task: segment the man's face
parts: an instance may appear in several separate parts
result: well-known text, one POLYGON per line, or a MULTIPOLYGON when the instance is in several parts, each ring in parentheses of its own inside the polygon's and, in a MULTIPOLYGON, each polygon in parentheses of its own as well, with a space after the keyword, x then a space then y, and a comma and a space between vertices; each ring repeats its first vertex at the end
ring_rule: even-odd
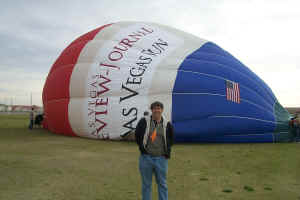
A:
POLYGON ((152 111, 152 116, 155 118, 160 118, 162 114, 163 110, 160 106, 154 106, 151 111, 152 111))

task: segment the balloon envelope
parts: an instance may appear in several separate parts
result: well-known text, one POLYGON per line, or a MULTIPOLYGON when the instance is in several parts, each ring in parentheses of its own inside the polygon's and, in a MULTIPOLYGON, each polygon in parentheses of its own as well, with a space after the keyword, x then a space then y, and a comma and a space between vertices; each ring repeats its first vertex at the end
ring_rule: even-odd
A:
POLYGON ((161 101, 164 105, 164 118, 173 122, 176 142, 274 142, 289 141, 291 137, 288 131, 289 113, 280 105, 269 86, 247 67, 227 52, 212 42, 196 37, 192 35, 163 25, 139 22, 120 22, 112 24, 105 25, 83 35, 71 43, 61 54, 52 67, 47 78, 43 92, 43 100, 46 120, 45 125, 50 131, 61 134, 99 139, 107 139, 120 140, 125 138, 133 132, 139 120, 145 111, 150 111, 149 106, 153 101, 161 101))

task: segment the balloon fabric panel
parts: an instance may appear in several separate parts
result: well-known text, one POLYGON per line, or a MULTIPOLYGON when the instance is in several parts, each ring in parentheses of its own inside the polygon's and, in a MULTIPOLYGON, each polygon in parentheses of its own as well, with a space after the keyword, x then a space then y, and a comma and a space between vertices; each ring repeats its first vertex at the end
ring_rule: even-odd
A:
POLYGON ((292 140, 288 128, 289 113, 281 106, 269 86, 252 71, 229 53, 213 43, 173 28, 157 24, 140 22, 119 22, 117 23, 104 25, 81 36, 75 40, 65 49, 54 63, 48 75, 43 92, 43 100, 45 115, 45 126, 54 133, 98 139, 122 140, 134 132, 135 126, 151 102, 158 100, 162 102, 165 106, 164 112, 166 120, 171 120, 174 126, 176 142, 220 142, 224 143, 257 142, 283 142, 292 140))

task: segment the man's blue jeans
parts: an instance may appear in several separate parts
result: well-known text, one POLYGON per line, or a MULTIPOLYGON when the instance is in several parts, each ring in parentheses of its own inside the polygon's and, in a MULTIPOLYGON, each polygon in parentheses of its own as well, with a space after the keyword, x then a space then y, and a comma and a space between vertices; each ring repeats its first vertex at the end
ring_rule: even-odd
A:
POLYGON ((167 200, 168 198, 168 191, 166 179, 167 175, 168 166, 168 162, 166 158, 162 156, 158 157, 154 157, 149 155, 141 155, 139 161, 139 167, 141 175, 142 181, 142 200, 151 200, 152 186, 152 177, 153 173, 154 173, 156 180, 156 181, 158 188, 159 200, 167 200))

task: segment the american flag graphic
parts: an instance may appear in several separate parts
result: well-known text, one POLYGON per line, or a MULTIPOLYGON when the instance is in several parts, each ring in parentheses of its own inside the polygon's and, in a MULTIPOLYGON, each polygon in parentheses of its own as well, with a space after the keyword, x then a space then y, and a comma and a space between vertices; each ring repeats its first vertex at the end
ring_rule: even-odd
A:
POLYGON ((226 93, 227 99, 228 101, 232 101, 236 103, 240 103, 240 93, 239 84, 235 82, 227 80, 226 81, 226 93))

